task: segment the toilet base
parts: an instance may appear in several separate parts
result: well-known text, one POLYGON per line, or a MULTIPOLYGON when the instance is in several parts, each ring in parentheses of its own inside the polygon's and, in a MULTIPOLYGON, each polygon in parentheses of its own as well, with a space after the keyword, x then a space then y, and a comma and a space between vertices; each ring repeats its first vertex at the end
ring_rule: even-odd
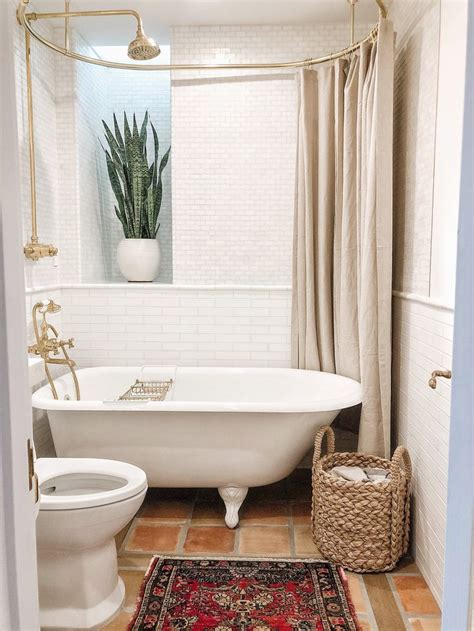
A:
POLYGON ((116 614, 121 607, 125 594, 123 582, 118 575, 115 542, 112 540, 102 545, 91 549, 57 551, 48 549, 38 549, 39 594, 40 606, 40 629, 89 630, 99 628, 116 614))

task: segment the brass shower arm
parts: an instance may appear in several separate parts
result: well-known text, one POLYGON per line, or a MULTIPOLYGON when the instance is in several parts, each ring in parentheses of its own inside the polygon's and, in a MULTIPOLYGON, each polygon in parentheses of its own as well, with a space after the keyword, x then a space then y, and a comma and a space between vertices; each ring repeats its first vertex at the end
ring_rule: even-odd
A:
MULTIPOLYGON (((131 9, 113 10, 107 10, 63 12, 46 12, 42 13, 34 12, 25 13, 24 16, 27 21, 34 21, 44 19, 48 19, 80 17, 97 17, 120 16, 131 15, 137 20, 137 28, 141 31, 143 31, 143 24, 141 16, 137 11, 131 9)), ((375 0, 376 4, 378 5, 380 14, 383 18, 387 17, 387 10, 383 0, 375 0)))
POLYGON ((28 21, 35 21, 45 19, 65 19, 77 17, 99 17, 122 16, 133 16, 137 22, 137 30, 141 32, 143 31, 143 24, 141 16, 137 11, 130 9, 116 10, 77 11, 65 12, 46 12, 42 13, 34 12, 25 13, 24 18, 28 21))

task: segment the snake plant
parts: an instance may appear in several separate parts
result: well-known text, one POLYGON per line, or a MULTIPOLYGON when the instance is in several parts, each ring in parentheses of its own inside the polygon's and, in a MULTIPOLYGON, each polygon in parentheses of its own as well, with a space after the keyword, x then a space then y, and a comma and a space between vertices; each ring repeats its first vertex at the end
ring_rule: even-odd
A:
POLYGON ((114 207, 115 213, 122 225, 125 238, 155 239, 160 226, 158 219, 161 207, 163 190, 162 174, 169 160, 171 146, 159 160, 159 142, 158 135, 146 112, 139 131, 134 113, 132 129, 130 128, 126 113, 124 113, 123 132, 121 131, 115 114, 113 115, 114 133, 109 127, 106 122, 102 121, 108 148, 103 147, 105 154, 108 174, 111 186, 117 203, 114 207), (148 124, 150 124, 153 136, 154 157, 149 165, 147 154, 147 140, 148 124))

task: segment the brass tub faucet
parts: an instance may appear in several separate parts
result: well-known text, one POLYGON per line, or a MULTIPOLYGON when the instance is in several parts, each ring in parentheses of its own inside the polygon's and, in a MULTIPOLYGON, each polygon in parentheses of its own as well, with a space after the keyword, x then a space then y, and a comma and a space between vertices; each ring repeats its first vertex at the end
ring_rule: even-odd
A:
POLYGON ((57 329, 47 321, 46 315, 56 313, 61 310, 61 306, 55 303, 50 299, 49 301, 39 302, 34 305, 32 312, 32 317, 36 343, 28 347, 28 353, 40 356, 43 360, 46 375, 55 399, 59 399, 48 365, 64 365, 68 366, 72 374, 75 387, 76 396, 76 400, 80 400, 80 392, 79 385, 75 369, 75 363, 68 355, 66 348, 74 348, 74 338, 70 338, 66 341, 60 339, 57 329), (41 322, 38 326, 38 314, 41 314, 41 322), (63 357, 56 357, 62 351, 63 357), (51 330, 52 336, 48 335, 51 330))

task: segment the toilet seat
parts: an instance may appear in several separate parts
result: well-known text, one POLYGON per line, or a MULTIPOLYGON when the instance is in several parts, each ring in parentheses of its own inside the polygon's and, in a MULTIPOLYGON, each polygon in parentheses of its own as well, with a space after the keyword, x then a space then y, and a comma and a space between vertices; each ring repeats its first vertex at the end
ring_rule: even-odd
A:
POLYGON ((82 509, 102 506, 125 500, 135 496, 147 488, 146 474, 140 469, 130 464, 112 460, 83 458, 39 458, 34 465, 38 475, 40 491, 40 511, 65 510, 82 509))

